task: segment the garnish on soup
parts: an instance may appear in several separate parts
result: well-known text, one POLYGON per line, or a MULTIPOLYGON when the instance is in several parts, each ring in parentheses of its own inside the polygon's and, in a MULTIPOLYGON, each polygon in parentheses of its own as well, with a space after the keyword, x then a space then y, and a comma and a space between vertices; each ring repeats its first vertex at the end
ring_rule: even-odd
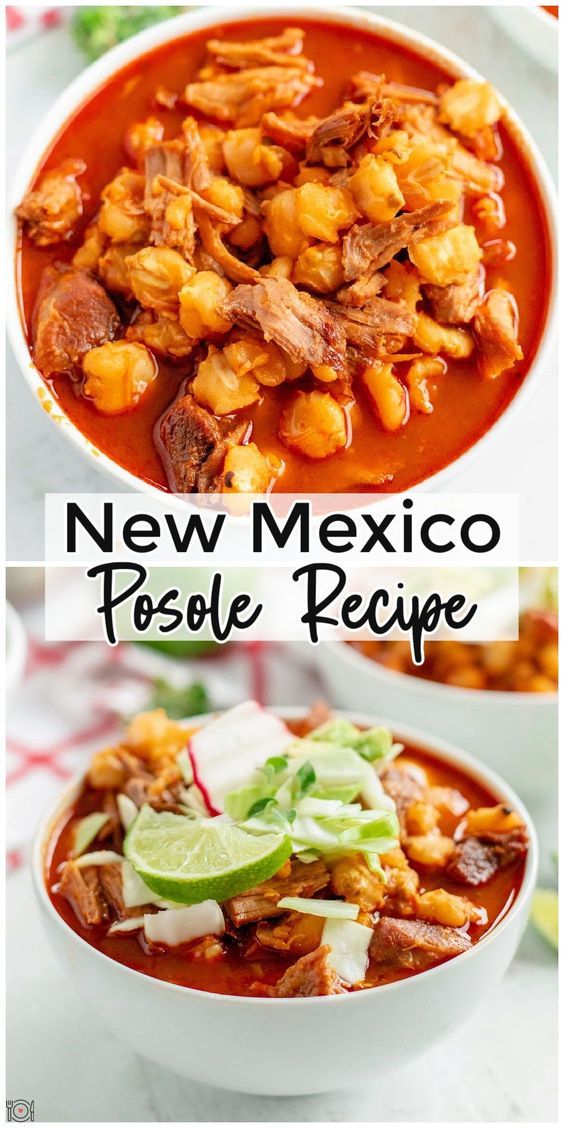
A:
POLYGON ((359 729, 346 719, 312 712, 311 719, 288 724, 248 701, 190 732, 159 709, 133 718, 120 744, 95 753, 79 795, 53 834, 46 878, 52 901, 69 926, 109 957, 151 976, 194 988, 227 994, 284 997, 338 994, 388 983, 427 969, 470 949, 510 906, 520 885, 527 848, 527 833, 519 813, 494 799, 468 775, 414 748, 397 745, 387 728, 359 729))
POLYGON ((24 303, 34 360, 79 428, 112 457, 143 478, 178 492, 402 490, 456 458, 492 424, 517 389, 535 352, 542 324, 548 260, 542 213, 530 175, 503 123, 503 105, 491 85, 466 78, 453 82, 428 61, 360 31, 305 22, 303 30, 271 22, 267 35, 262 24, 237 25, 172 43, 134 64, 95 95, 64 129, 18 210, 23 232, 21 267, 24 303), (343 74, 342 61, 353 54, 359 68, 343 74))

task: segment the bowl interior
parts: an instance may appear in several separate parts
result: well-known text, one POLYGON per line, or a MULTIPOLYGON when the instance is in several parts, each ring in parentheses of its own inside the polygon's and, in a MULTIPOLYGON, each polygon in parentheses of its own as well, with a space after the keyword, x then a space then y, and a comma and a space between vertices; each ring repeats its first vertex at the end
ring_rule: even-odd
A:
MULTIPOLYGON (((24 195, 43 154, 68 118, 111 76, 132 61, 155 48, 198 30, 227 22, 240 22, 243 28, 246 20, 266 14, 263 5, 254 3, 234 11, 231 7, 200 8, 147 29, 115 48, 85 70, 57 100, 31 140, 14 180, 10 197, 14 206, 24 195)), ((11 271, 8 329, 12 345, 21 370, 43 408, 93 466, 133 489, 163 499, 163 491, 123 467, 89 440, 67 416, 31 360, 21 317, 17 278, 11 271)), ((383 35, 388 39, 423 54, 456 77, 482 77, 452 52, 423 35, 382 16, 354 8, 331 10, 318 0, 300 11, 300 18, 342 24, 383 35)), ((441 488, 450 477, 466 467, 477 451, 507 424, 513 412, 530 391, 548 347, 553 327, 555 280, 552 268, 544 331, 535 356, 523 381, 510 402, 492 426, 469 448, 448 464, 412 488, 425 490, 441 488)), ((530 166, 534 168, 546 219, 550 248, 555 246, 556 216, 553 186, 542 157, 533 140, 515 113, 508 107, 505 122, 530 166)), ((296 9, 287 5, 270 5, 267 15, 296 19, 296 9)), ((12 254, 17 247, 17 229, 14 221, 11 226, 12 254)), ((182 497, 183 506, 191 503, 182 497)))

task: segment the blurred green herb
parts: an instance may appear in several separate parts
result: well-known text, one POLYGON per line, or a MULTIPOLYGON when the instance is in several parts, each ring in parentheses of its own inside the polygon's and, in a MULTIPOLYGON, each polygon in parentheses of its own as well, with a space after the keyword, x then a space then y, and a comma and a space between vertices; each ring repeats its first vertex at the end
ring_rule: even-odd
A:
POLYGON ((245 818, 250 819, 261 814, 267 807, 277 806, 277 800, 273 797, 263 797, 252 804, 248 811, 245 818))
POLYGON ((148 647, 161 653, 173 658, 195 658, 209 653, 217 648, 219 644, 212 640, 203 641, 199 640, 135 640, 137 645, 148 647))
POLYGON ((143 29, 179 14, 184 10, 182 6, 101 6, 78 8, 72 17, 72 31, 77 44, 89 61, 94 61, 115 45, 122 42, 143 29))
POLYGON ((305 761, 298 770, 295 775, 295 798, 299 800, 307 795, 307 794, 313 787, 316 781, 316 774, 312 764, 308 761, 305 761))
POLYGON ((179 687, 173 686, 164 679, 155 679, 151 698, 148 704, 149 709, 163 708, 171 719, 180 719, 190 717, 209 712, 211 708, 210 698, 204 685, 198 681, 187 686, 179 687))

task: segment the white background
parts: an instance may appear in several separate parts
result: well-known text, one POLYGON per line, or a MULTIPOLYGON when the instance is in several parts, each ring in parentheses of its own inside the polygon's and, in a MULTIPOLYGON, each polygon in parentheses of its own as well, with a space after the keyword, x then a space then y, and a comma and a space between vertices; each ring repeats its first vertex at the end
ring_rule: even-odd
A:
MULTIPOLYGON (((108 488, 116 492, 120 486, 105 479, 61 436, 33 398, 10 353, 8 357, 7 431, 8 559, 15 561, 43 559, 43 496, 46 491, 94 492, 108 488)), ((556 559, 556 358, 552 368, 547 368, 533 398, 502 435, 451 485, 457 491, 519 492, 521 505, 521 563, 556 559)), ((556 175, 556 77, 526 56, 489 17, 488 12, 477 7, 373 7, 433 37, 462 56, 492 80, 520 114, 534 136, 553 174, 556 175)), ((73 45, 65 28, 47 34, 15 50, 8 58, 7 78, 9 91, 8 138, 8 169, 14 168, 25 144, 44 111, 83 65, 83 59, 73 45)))

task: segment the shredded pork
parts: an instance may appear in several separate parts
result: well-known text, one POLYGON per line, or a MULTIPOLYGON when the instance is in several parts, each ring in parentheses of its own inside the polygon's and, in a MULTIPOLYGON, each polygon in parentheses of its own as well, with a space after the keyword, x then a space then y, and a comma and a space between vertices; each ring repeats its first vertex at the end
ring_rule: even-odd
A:
POLYGON ((239 286, 223 301, 221 315, 245 328, 260 329, 266 341, 273 341, 282 347, 293 359, 306 361, 309 365, 329 365, 340 371, 344 366, 345 358, 345 332, 339 321, 329 310, 326 304, 304 292, 300 292, 292 283, 285 279, 263 278, 252 286, 239 286))

